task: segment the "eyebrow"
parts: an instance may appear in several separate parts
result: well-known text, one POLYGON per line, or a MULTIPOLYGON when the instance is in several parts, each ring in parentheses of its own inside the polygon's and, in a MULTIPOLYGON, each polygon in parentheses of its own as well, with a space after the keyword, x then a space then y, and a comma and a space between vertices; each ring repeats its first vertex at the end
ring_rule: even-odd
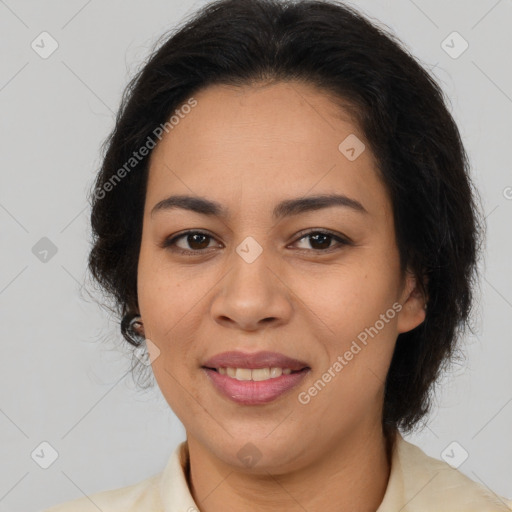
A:
MULTIPOLYGON (((339 194, 322 194, 320 195, 310 196, 284 200, 279 203, 274 207, 273 214, 273 218, 276 220, 312 211, 336 206, 349 208, 359 213, 368 214, 368 212, 360 202, 345 195, 339 194)), ((177 208, 192 211, 203 215, 229 218, 229 210, 219 203, 202 197, 185 195, 172 195, 158 202, 151 210, 151 217, 155 213, 177 208)))

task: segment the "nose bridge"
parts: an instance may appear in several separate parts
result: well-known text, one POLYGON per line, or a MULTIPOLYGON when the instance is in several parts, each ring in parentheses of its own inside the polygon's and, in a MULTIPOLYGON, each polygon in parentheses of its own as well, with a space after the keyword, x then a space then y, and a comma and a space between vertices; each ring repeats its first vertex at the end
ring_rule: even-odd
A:
POLYGON ((237 290, 241 291, 245 288, 251 287, 255 293, 263 294, 267 294, 271 292, 270 288, 276 285, 275 280, 275 271, 272 271, 272 263, 271 250, 262 246, 252 237, 246 237, 235 249, 231 259, 232 269, 232 282, 237 290))
POLYGON ((243 328, 257 328, 258 323, 266 323, 271 319, 277 322, 284 320, 290 313, 291 309, 285 287, 279 279, 276 265, 270 249, 265 249, 252 237, 246 237, 235 249, 231 255, 229 263, 230 268, 223 281, 222 290, 212 303, 212 314, 217 321, 231 321, 243 328))

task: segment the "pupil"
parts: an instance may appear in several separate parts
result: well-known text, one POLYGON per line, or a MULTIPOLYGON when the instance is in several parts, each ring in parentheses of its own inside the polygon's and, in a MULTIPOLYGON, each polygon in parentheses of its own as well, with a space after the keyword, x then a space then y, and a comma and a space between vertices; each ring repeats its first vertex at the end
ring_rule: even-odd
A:
POLYGON ((310 235, 312 239, 312 246, 315 247, 315 243, 317 243, 319 238, 321 240, 319 249, 330 247, 328 242, 325 246, 325 241, 328 241, 330 238, 330 236, 319 233, 318 234, 310 235), (322 246, 322 241, 324 242, 322 246))
POLYGON ((194 249, 202 249, 207 247, 208 246, 207 235, 197 233, 188 236, 188 241, 190 246, 194 249), (194 247, 194 243, 197 243, 198 238, 200 239, 202 236, 203 242, 206 240, 206 244, 202 243, 204 244, 199 243, 199 247, 194 247))

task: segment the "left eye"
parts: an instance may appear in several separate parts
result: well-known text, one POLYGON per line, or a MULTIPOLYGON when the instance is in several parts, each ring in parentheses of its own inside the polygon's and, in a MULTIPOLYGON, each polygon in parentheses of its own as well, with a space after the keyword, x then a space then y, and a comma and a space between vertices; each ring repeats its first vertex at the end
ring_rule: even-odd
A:
MULTIPOLYGON (((182 254, 197 254, 202 252, 209 248, 211 240, 215 240, 213 236, 199 231, 188 231, 174 237, 164 240, 161 246, 182 254), (177 244, 183 239, 188 247, 182 247, 177 244)), ((294 242, 295 244, 308 239, 311 246, 315 252, 324 252, 333 248, 332 243, 333 241, 337 242, 338 246, 349 245, 351 244, 350 240, 326 231, 311 231, 307 233, 303 233, 301 237, 294 242)), ((303 247, 301 250, 311 250, 303 247)))
POLYGON ((326 250, 332 248, 331 244, 332 240, 338 242, 338 245, 348 245, 349 241, 339 236, 333 234, 329 232, 321 231, 313 231, 315 232, 310 232, 304 235, 296 241, 298 242, 309 239, 309 242, 313 248, 321 250, 326 250))

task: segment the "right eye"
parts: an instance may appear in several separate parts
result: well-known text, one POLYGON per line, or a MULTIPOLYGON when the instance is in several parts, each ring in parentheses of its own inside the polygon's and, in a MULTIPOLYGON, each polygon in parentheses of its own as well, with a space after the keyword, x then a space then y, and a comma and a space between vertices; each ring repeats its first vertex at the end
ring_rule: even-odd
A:
POLYGON ((182 233, 176 236, 172 236, 164 240, 161 246, 174 252, 177 252, 181 254, 195 255, 199 254, 209 248, 209 242, 213 239, 213 236, 201 231, 194 231, 190 230, 182 233), (189 247, 180 247, 177 243, 182 240, 183 239, 185 245, 189 247))

